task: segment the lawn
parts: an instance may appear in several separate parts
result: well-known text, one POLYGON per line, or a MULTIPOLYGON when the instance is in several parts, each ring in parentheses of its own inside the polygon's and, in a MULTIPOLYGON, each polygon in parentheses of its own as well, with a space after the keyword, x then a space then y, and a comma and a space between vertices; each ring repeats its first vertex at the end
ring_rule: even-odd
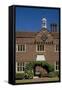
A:
POLYGON ((44 77, 46 78, 42 78, 30 79, 20 80, 16 80, 16 83, 29 83, 36 82, 40 82, 53 81, 59 81, 59 78, 58 77, 52 78, 44 77))

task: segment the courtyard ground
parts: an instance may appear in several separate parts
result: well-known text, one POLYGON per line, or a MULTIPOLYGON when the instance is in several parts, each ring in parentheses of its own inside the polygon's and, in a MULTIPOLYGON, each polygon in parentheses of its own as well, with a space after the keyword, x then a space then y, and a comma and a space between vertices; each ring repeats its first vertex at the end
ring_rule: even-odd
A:
POLYGON ((30 83, 35 82, 33 83, 38 82, 42 82, 55 81, 59 81, 59 78, 58 77, 50 78, 47 77, 43 78, 38 78, 30 79, 20 80, 16 80, 16 83, 30 83))

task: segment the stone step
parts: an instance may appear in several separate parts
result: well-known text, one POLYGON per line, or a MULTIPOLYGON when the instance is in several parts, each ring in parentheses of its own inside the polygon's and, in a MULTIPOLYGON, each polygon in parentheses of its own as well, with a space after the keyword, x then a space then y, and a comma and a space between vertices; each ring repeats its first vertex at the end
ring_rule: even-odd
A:
POLYGON ((40 78, 38 76, 34 76, 33 79, 40 78))

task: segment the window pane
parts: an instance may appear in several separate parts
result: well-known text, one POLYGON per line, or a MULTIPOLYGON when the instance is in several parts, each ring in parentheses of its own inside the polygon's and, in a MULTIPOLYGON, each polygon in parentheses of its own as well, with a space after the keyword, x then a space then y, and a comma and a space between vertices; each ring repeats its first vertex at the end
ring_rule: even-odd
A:
POLYGON ((17 63, 17 67, 19 67, 19 63, 17 63))
POLYGON ((16 43, 16 51, 18 51, 18 45, 16 43))
POLYGON ((44 51, 44 45, 41 45, 41 49, 39 50, 44 51))
POLYGON ((25 68, 23 66, 23 72, 25 68))
POLYGON ((18 45, 18 51, 25 51, 25 45, 18 45))
POLYGON ((17 66, 17 71, 24 71, 25 69, 25 67, 27 63, 25 62, 21 62, 19 63, 18 61, 17 66))
POLYGON ((24 50, 22 49, 23 47, 21 44, 20 47, 20 51, 24 50))
POLYGON ((19 67, 17 67, 17 71, 19 71, 19 67))
POLYGON ((21 46, 19 44, 18 46, 18 51, 20 51, 21 50, 21 46))
POLYGON ((59 51, 59 45, 56 45, 56 51, 59 51))
POLYGON ((44 51, 44 45, 37 45, 37 51, 44 51))
POLYGON ((39 45, 37 45, 37 51, 39 51, 39 45))
POLYGON ((56 70, 59 70, 59 63, 60 62, 56 61, 56 70))
POLYGON ((25 51, 25 45, 23 45, 23 51, 25 51))
POLYGON ((56 70, 58 70, 57 67, 56 65, 56 70))
POLYGON ((23 71, 23 70, 21 66, 19 70, 22 71, 23 71))
POLYGON ((59 63, 60 62, 56 61, 56 65, 59 65, 59 63))

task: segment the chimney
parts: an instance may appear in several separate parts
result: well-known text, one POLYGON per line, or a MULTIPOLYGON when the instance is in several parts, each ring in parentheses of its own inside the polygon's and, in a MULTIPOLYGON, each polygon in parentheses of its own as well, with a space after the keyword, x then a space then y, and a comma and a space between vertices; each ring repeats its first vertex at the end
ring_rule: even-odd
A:
POLYGON ((57 32, 57 24, 54 24, 54 32, 57 32))
POLYGON ((51 24, 51 32, 57 32, 57 24, 51 24))

